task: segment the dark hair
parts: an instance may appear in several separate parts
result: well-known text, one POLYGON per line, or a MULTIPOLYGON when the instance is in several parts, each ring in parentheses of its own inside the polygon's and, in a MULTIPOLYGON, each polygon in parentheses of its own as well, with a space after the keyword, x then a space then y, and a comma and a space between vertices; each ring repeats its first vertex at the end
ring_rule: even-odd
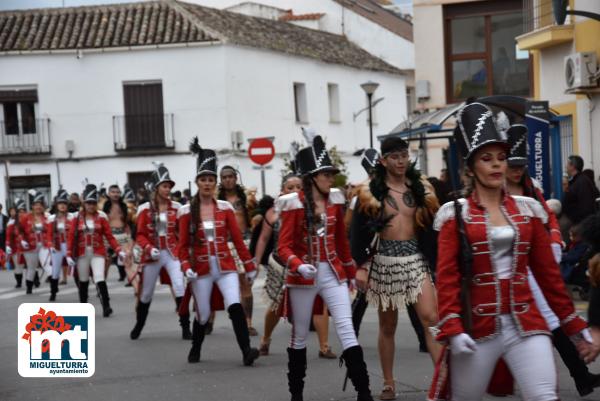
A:
POLYGON ((109 186, 108 189, 109 191, 116 188, 117 189, 120 191, 120 187, 116 184, 113 184, 109 186))
POLYGON ((582 172, 584 165, 584 161, 582 157, 578 155, 569 155, 568 160, 578 172, 582 172))
POLYGON ((397 151, 400 151, 408 149, 408 143, 401 138, 397 137, 390 137, 383 140, 380 147, 381 155, 384 156, 389 153, 397 151))
POLYGON ((283 177, 281 183, 281 188, 282 190, 284 186, 287 181, 292 178, 301 178, 298 174, 294 173, 289 173, 284 176, 283 177))
POLYGON ((314 199, 313 191, 314 187, 313 180, 313 175, 306 175, 302 177, 302 186, 304 194, 304 205, 307 227, 311 227, 315 224, 320 223, 320 217, 316 215, 315 211, 316 209, 316 205, 314 199))
POLYGON ((225 169, 226 170, 231 170, 237 178, 238 174, 238 171, 234 167, 229 165, 224 165, 220 170, 219 176, 220 175, 222 175, 225 169))
MULTIPOLYGON (((416 163, 411 162, 408 167, 405 175, 407 179, 406 186, 412 192, 417 207, 421 207, 425 206, 425 188, 421 180, 421 173, 415 166, 416 163)), ((389 188, 385 182, 387 172, 384 166, 380 163, 378 163, 373 170, 373 175, 369 185, 370 190, 372 194, 378 201, 382 202, 387 196, 389 192, 389 188)))
POLYGON ((264 216, 267 212, 267 211, 273 207, 275 202, 274 198, 268 195, 264 195, 259 201, 254 211, 254 216, 259 215, 260 215, 264 216))

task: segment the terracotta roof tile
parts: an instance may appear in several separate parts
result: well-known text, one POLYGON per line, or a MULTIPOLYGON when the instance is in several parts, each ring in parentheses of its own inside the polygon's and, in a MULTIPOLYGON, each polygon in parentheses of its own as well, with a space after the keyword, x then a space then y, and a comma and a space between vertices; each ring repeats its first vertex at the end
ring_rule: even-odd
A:
MULTIPOLYGON (((106 48, 114 47, 170 44, 213 41, 219 41, 236 45, 265 49, 319 60, 326 63, 340 64, 355 68, 382 71, 397 74, 401 71, 355 45, 342 36, 296 26, 286 22, 263 19, 171 0, 93 6, 7 11, 0 12, 0 52, 106 48)), ((319 18, 323 14, 307 14, 299 17, 304 19, 319 18)))
POLYGON ((279 21, 291 21, 312 20, 317 20, 321 19, 324 15, 323 13, 314 13, 304 14, 294 15, 294 14, 290 12, 290 13, 284 15, 279 18, 279 21))

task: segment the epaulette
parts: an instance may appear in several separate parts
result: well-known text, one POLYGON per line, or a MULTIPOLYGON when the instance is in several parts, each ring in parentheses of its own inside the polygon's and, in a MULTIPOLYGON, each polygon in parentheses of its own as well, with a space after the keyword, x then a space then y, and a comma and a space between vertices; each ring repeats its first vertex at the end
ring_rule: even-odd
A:
POLYGON ((177 214, 177 218, 179 218, 184 215, 190 213, 190 204, 186 204, 178 209, 177 214))
POLYGON ((545 225, 548 221, 548 215, 541 204, 536 200, 532 198, 524 196, 512 196, 515 201, 521 215, 532 217, 540 218, 545 225))
POLYGON ((220 210, 229 210, 233 211, 235 210, 231 204, 230 202, 223 200, 217 200, 217 208, 220 210))
POLYGON ((276 201, 276 209, 280 211, 280 212, 293 210, 298 209, 303 209, 303 204, 300 200, 298 193, 292 193, 280 196, 276 201))
MULTIPOLYGON (((436 213, 433 225, 434 230, 440 231, 442 227, 446 222, 455 218, 455 208, 454 201, 450 201, 443 204, 440 208, 436 213)), ((468 217, 468 207, 464 207, 467 205, 465 197, 458 200, 461 205, 462 218, 465 219, 468 217)))
POLYGON ((171 205, 174 209, 178 209, 177 210, 181 208, 182 206, 179 202, 173 201, 171 201, 171 205))
POLYGON ((150 208, 150 202, 146 202, 138 206, 136 214, 138 214, 139 215, 142 211, 150 208))
POLYGON ((344 205, 346 202, 345 196, 343 192, 339 189, 337 188, 333 188, 330 190, 329 197, 329 201, 333 204, 340 204, 344 205))
POLYGON ((108 218, 107 214, 102 211, 98 211, 99 217, 107 220, 108 222, 108 218))
POLYGON ((539 181, 533 178, 530 178, 532 182, 534 188, 538 189, 539 190, 543 191, 543 188, 539 181))
POLYGON ((47 221, 48 223, 52 223, 54 222, 56 218, 56 214, 50 214, 52 215, 48 216, 47 221))

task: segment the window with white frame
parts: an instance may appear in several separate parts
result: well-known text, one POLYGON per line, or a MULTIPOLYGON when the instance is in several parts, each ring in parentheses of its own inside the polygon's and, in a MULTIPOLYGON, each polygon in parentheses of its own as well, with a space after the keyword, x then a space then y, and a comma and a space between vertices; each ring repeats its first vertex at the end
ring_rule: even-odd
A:
POLYGON ((36 134, 36 111, 38 99, 36 89, 0 89, 0 114, 2 134, 7 135, 36 134))
POLYGON ((304 124, 308 123, 307 99, 306 92, 306 85, 303 83, 299 83, 297 82, 293 84, 294 95, 295 113, 295 122, 304 124))
POLYGON ((339 89, 339 85, 334 83, 328 83, 328 91, 329 113, 329 121, 332 123, 340 123, 340 108, 339 89))

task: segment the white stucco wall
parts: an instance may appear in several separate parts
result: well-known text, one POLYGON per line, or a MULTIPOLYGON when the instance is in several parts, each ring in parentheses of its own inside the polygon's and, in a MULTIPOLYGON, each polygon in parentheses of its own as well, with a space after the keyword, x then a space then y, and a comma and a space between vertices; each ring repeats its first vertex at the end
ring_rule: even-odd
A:
POLYGON ((414 4, 414 36, 415 58, 415 80, 427 80, 430 84, 430 98, 423 104, 427 108, 438 108, 446 105, 446 85, 445 62, 444 39, 443 9, 441 4, 414 4))
MULTIPOLYGON (((39 117, 51 118, 52 155, 39 162, 12 162, 9 167, 11 176, 50 174, 54 193, 59 185, 55 160, 68 157, 65 147, 65 140, 75 140, 74 160, 59 161, 63 187, 69 191, 80 191, 83 177, 97 183, 126 182, 128 172, 151 171, 153 160, 164 161, 181 190, 193 176, 195 161, 191 155, 185 154, 190 139, 197 134, 202 145, 230 153, 220 155, 220 165, 227 163, 241 168, 245 185, 260 187, 260 172, 253 169, 245 154, 231 155, 231 131, 243 131, 245 150, 248 138, 274 135, 277 151, 286 155, 291 141, 301 139, 300 126, 295 122, 293 88, 293 81, 306 83, 309 126, 314 127, 326 138, 329 146, 337 145, 347 159, 351 180, 362 180, 364 176, 358 157, 351 157, 351 153, 368 145, 368 129, 365 112, 353 122, 353 113, 366 106, 366 98, 359 84, 371 80, 381 83, 375 97, 386 97, 378 106, 374 136, 385 134, 406 116, 405 80, 403 76, 364 71, 257 49, 212 45, 210 46, 98 53, 84 53, 83 58, 77 59, 74 54, 3 56, 0 63, 0 89, 25 84, 37 86, 39 117), (123 97, 123 82, 145 80, 162 81, 164 112, 174 114, 174 133, 177 155, 167 153, 151 156, 118 155, 114 150, 112 116, 124 114, 123 97), (329 123, 327 83, 338 83, 340 96, 340 123, 329 123)), ((282 158, 278 157, 267 174, 267 191, 274 194, 278 191, 282 158)), ((5 182, 0 182, 0 199, 6 199, 5 182)))
POLYGON ((549 101, 551 105, 564 103, 573 101, 575 96, 565 93, 567 87, 565 77, 564 62, 564 58, 574 52, 574 44, 570 43, 544 49, 540 53, 540 98, 549 101))

